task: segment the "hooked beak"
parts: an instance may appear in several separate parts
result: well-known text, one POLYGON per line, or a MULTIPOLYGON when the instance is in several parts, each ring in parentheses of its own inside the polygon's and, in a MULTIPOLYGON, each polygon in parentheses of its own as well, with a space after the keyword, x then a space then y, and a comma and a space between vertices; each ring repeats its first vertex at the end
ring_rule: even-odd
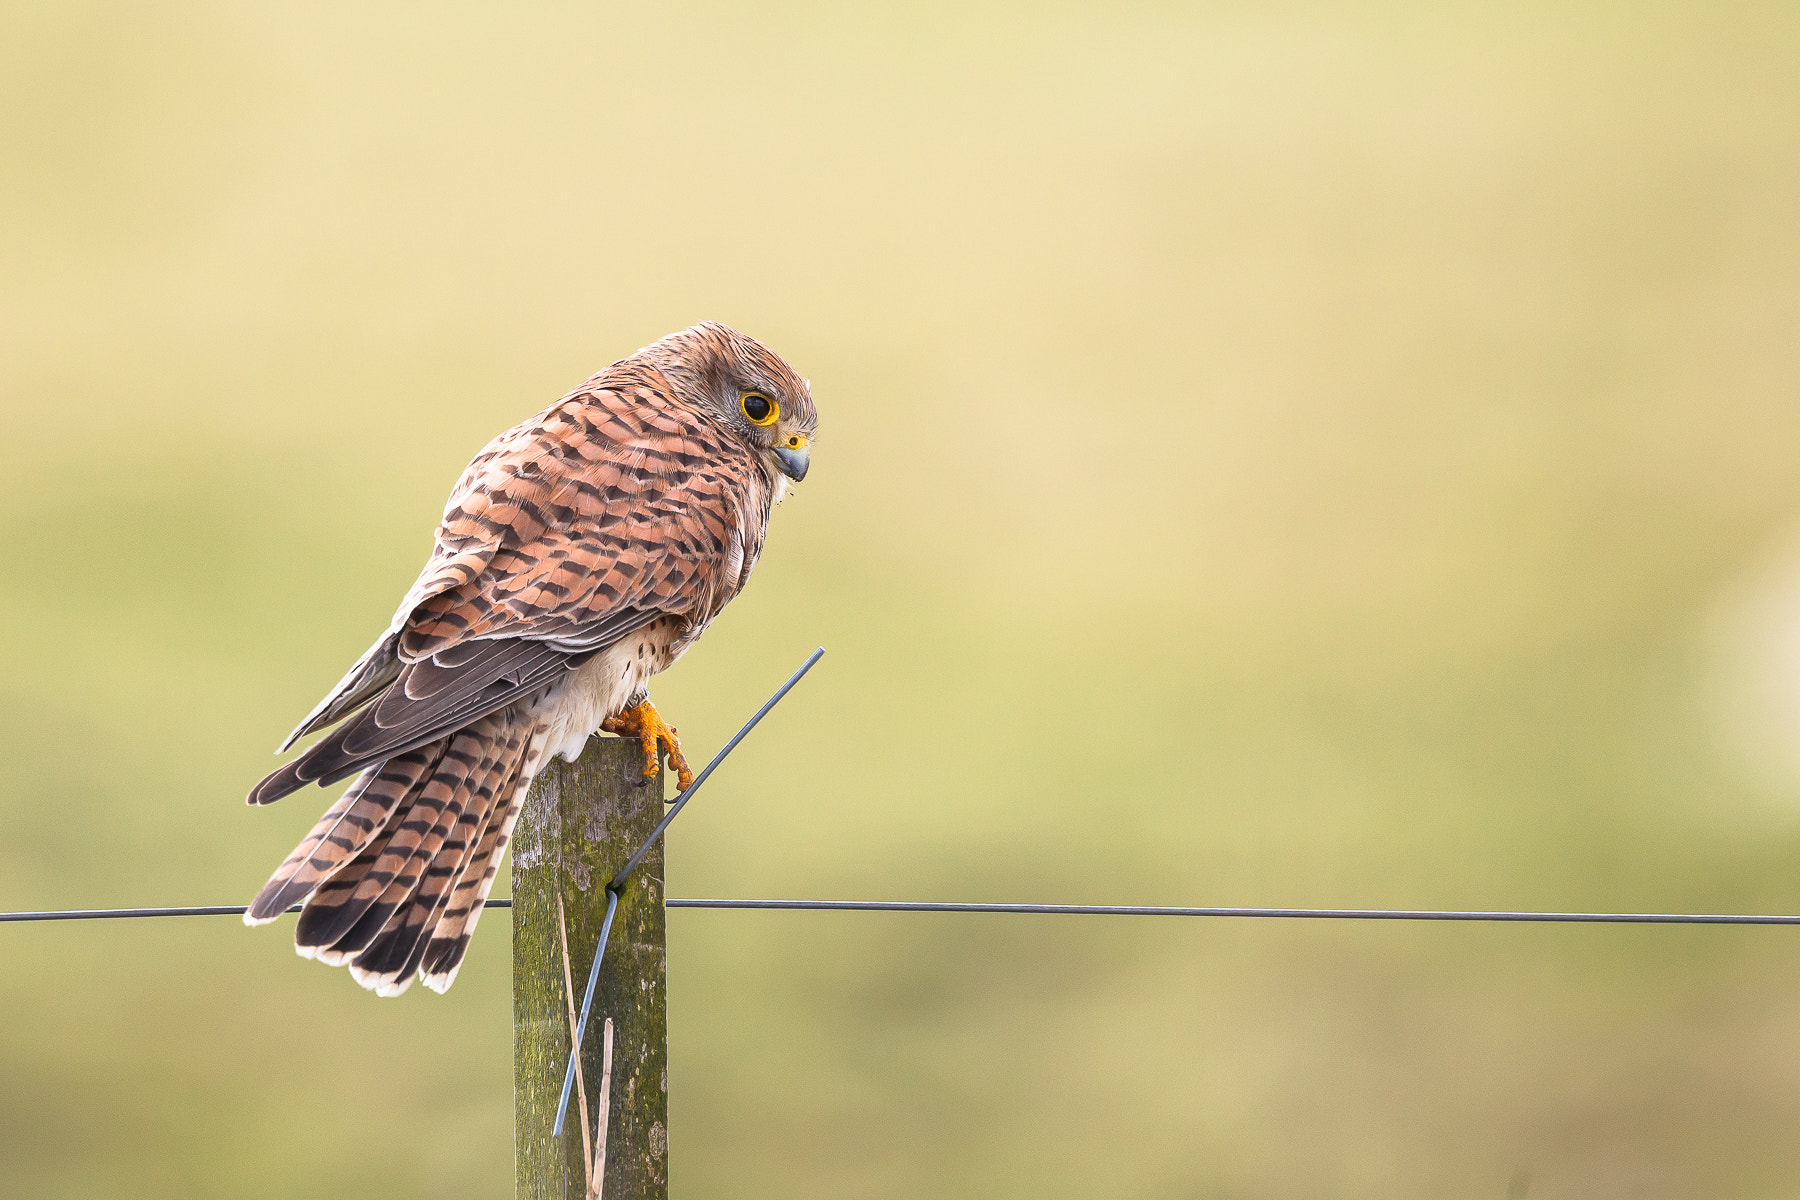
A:
POLYGON ((809 449, 804 438, 794 437, 789 442, 798 441, 798 445, 785 444, 776 446, 774 452, 781 465, 782 473, 795 482, 801 482, 807 473, 809 465, 809 449))

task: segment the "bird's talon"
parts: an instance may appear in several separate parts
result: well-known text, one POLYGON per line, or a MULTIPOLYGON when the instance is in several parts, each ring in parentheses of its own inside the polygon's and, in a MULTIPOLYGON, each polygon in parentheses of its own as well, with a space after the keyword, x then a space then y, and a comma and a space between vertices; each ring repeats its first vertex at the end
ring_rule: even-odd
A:
POLYGON ((694 777, 680 748, 677 728, 667 723, 647 699, 605 720, 601 724, 601 731, 639 740, 646 760, 642 775, 647 781, 658 773, 663 753, 667 753, 669 765, 677 771, 678 791, 685 791, 692 783, 694 777))
POLYGON ((678 794, 684 793, 693 785, 695 777, 684 755, 683 756, 677 746, 669 752, 670 765, 677 771, 678 794))

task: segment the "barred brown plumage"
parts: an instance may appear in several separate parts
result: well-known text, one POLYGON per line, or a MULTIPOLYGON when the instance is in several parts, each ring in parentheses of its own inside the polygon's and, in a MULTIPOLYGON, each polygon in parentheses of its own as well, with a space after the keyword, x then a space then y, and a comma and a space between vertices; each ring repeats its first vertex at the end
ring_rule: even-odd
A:
POLYGON ((244 917, 261 924, 304 900, 295 940, 301 954, 349 967, 357 981, 381 994, 397 994, 418 974, 440 992, 454 980, 531 780, 552 753, 572 758, 601 723, 644 740, 649 775, 663 751, 688 782, 675 733, 648 702, 644 683, 677 660, 744 585, 761 552, 771 507, 806 471, 817 418, 806 382, 764 345, 723 325, 709 322, 669 336, 602 371, 542 413, 499 436, 472 461, 450 496, 431 557, 386 631, 281 746, 333 725, 337 728, 251 789, 250 803, 267 804, 304 786, 358 776, 275 873, 244 917))

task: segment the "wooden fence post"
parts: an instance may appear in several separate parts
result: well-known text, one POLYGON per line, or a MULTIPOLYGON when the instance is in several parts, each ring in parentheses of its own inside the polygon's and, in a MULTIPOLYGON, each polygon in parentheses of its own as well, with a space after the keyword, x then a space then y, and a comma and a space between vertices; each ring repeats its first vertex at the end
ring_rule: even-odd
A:
MULTIPOLYGON (((555 761, 538 776, 528 796, 513 839, 513 954, 516 1196, 521 1200, 569 1200, 588 1194, 578 1105, 573 1096, 563 1138, 551 1134, 566 1067, 570 1037, 556 891, 562 891, 578 1008, 605 912, 605 884, 651 832, 664 811, 662 774, 645 781, 641 748, 635 740, 595 736, 573 765, 555 761)), ((666 960, 663 849, 659 838, 624 888, 600 977, 582 1057, 582 1077, 591 1118, 597 1121, 602 1064, 601 1028, 609 1016, 615 1024, 615 1047, 603 1195, 606 1200, 667 1200, 666 960)))

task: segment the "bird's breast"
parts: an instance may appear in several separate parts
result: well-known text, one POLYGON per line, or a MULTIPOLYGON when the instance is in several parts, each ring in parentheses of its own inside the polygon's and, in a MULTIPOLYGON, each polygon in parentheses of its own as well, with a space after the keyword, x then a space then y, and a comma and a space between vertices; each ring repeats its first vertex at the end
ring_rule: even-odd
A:
POLYGON ((642 691, 650 677, 672 665, 686 645, 677 646, 684 624, 678 617, 662 617, 611 646, 569 674, 534 703, 533 716, 547 737, 547 753, 562 755, 566 761, 574 761, 603 720, 620 712, 642 691))

